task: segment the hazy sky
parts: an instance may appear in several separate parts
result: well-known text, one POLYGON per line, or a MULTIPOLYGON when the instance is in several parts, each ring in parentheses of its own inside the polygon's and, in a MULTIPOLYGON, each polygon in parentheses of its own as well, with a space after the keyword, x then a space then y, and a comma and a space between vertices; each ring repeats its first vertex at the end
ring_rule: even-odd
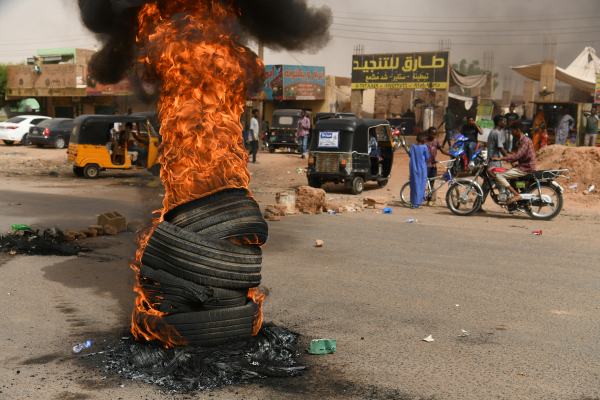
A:
MULTIPOLYGON (((328 6, 333 10, 335 18, 331 33, 335 36, 328 47, 315 54, 265 51, 265 64, 297 64, 325 66, 327 74, 350 77, 354 45, 364 44, 366 53, 405 52, 438 50, 440 39, 452 39, 451 60, 455 64, 462 59, 483 61, 483 52, 493 51, 495 56, 495 72, 501 73, 499 90, 512 79, 511 88, 514 92, 515 83, 524 80, 507 67, 541 61, 544 33, 556 33, 559 44, 557 50, 558 65, 564 68, 587 46, 594 45, 600 50, 600 0, 572 0, 566 1, 536 0, 427 0, 423 1, 387 0, 311 0, 311 4, 328 6)), ((77 47, 93 49, 96 41, 81 24, 75 0, 0 0, 0 61, 22 61, 39 49, 65 47, 77 47)), ((524 89, 520 83, 518 93, 524 89)))

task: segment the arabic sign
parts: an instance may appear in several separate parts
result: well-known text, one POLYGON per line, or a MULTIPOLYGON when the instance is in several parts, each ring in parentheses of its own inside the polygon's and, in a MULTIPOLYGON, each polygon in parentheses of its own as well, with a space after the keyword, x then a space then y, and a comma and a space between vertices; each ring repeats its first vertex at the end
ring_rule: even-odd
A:
MULTIPOLYGON (((325 67, 286 66, 288 65, 266 65, 266 76, 264 90, 267 100, 325 100, 325 67)), ((257 100, 257 94, 250 94, 248 99, 257 100)))
POLYGON ((596 77, 596 85, 595 98, 595 102, 596 104, 600 104, 600 74, 597 74, 596 77))
POLYGON ((352 89, 398 89, 409 88, 444 89, 448 88, 448 68, 449 52, 433 52, 427 53, 380 54, 374 55, 353 55, 352 84, 352 89))
POLYGON ((339 131, 335 132, 327 132, 323 131, 319 133, 319 137, 318 148, 339 148, 339 131))

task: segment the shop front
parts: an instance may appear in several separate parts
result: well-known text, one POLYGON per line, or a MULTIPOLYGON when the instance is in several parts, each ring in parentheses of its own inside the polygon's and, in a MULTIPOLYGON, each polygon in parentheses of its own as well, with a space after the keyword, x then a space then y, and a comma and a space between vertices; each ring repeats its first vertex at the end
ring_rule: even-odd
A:
MULTIPOLYGON (((575 123, 574 131, 570 131, 567 141, 566 146, 573 147, 582 146, 585 138, 585 130, 587 121, 583 113, 590 111, 593 105, 592 103, 556 102, 533 102, 535 105, 535 116, 532 128, 535 145, 539 140, 545 131, 548 137, 548 145, 555 144, 556 140, 556 128, 561 119, 564 114, 564 109, 574 119, 575 123)), ((595 145, 600 147, 600 141, 595 145)))

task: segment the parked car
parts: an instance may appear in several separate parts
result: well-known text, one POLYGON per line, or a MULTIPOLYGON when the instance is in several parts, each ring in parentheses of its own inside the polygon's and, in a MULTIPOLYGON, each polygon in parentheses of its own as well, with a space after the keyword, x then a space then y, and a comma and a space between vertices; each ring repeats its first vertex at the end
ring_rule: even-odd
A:
POLYGON ((74 120, 72 119, 58 118, 56 119, 47 119, 34 126, 29 129, 28 140, 31 144, 34 144, 39 147, 43 147, 46 145, 52 145, 58 149, 65 149, 68 145, 71 132, 74 120))
POLYGON ((40 116, 28 116, 24 115, 22 116, 14 117, 4 122, 0 123, 0 139, 7 145, 12 145, 16 142, 19 142, 23 145, 29 145, 28 138, 29 128, 36 125, 46 119, 50 119, 50 117, 40 116))

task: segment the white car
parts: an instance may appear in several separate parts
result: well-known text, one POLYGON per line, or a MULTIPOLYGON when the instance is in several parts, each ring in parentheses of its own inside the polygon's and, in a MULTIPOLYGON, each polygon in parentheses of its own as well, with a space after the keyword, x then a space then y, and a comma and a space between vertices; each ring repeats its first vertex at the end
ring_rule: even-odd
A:
POLYGON ((20 142, 24 145, 29 145, 27 139, 27 135, 29 132, 30 127, 37 125, 40 122, 46 119, 50 119, 50 117, 40 116, 30 116, 24 115, 11 118, 9 120, 0 123, 0 139, 7 145, 12 145, 16 142, 20 142))

